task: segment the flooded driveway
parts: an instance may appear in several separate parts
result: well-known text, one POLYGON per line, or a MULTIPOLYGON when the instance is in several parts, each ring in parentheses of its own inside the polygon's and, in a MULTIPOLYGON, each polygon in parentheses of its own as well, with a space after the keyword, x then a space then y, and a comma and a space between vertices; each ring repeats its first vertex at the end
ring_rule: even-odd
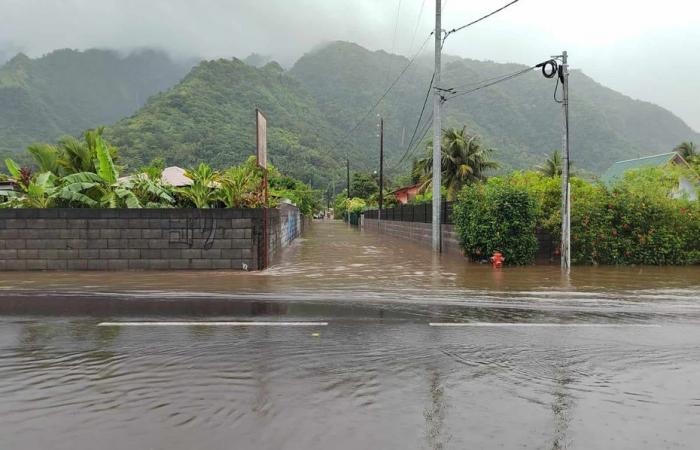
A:
POLYGON ((384 236, 367 234, 341 224, 317 223, 265 273, 44 273, 0 274, 0 449, 329 449, 445 449, 449 448, 622 449, 697 448, 700 433, 700 268, 574 268, 571 277, 562 277, 557 267, 543 266, 497 270, 451 258, 434 258, 428 249, 384 236))

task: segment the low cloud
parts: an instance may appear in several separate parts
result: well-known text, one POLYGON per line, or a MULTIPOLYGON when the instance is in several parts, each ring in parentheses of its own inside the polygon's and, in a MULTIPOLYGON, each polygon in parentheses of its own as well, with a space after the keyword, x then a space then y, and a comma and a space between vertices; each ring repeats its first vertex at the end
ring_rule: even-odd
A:
MULTIPOLYGON (((428 0, 155 0, 0 0, 0 61, 20 50, 37 57, 58 48, 111 48, 126 50, 147 47, 163 48, 176 57, 244 57, 253 52, 269 55, 288 67, 302 54, 321 43, 336 40, 350 40, 372 49, 383 49, 403 54, 413 54, 432 29, 434 1, 428 0)), ((522 0, 496 16, 451 37, 444 47, 447 52, 466 57, 527 64, 538 61, 564 49, 570 50, 573 66, 583 70, 604 84, 637 98, 654 101, 675 112, 696 128, 700 130, 700 104, 690 99, 698 89, 697 75, 700 71, 700 62, 694 55, 700 54, 700 32, 692 20, 700 16, 700 6, 689 0, 667 0, 663 4, 636 0, 590 0, 586 2, 562 2, 558 0, 522 0)), ((505 0, 483 0, 476 2, 443 1, 445 7, 443 25, 448 29, 461 25, 504 4, 505 0)), ((426 53, 432 50, 432 45, 426 45, 426 53)))

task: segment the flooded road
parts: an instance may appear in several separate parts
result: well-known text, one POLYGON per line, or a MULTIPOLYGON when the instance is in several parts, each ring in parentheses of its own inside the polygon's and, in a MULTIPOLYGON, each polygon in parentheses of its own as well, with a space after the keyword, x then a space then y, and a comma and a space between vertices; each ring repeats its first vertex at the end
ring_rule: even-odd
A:
POLYGON ((449 448, 622 449, 697 448, 700 431, 700 268, 574 268, 571 277, 562 277, 557 267, 543 266, 497 270, 451 258, 434 258, 427 248, 333 224, 316 223, 264 273, 42 273, 0 274, 0 449, 329 449, 445 449, 449 448))

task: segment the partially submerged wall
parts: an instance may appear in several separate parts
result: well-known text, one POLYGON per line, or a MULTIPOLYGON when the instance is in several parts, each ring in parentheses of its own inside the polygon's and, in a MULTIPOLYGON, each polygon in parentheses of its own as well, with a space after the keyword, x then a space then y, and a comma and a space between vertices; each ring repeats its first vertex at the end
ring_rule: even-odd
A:
MULTIPOLYGON (((411 241, 422 243, 429 246, 432 245, 432 223, 398 221, 370 219, 366 218, 362 218, 362 226, 367 229, 389 234, 395 236, 411 241)), ((442 248, 443 252, 457 255, 461 255, 462 251, 453 225, 445 224, 441 225, 442 233, 442 248)))
MULTIPOLYGON (((178 270, 217 269, 256 270, 263 266, 263 209, 1 209, 0 214, 0 270, 178 270)), ((295 207, 287 205, 283 214, 286 218, 280 221, 280 209, 269 209, 270 229, 270 253, 274 253, 299 234, 300 220, 289 224, 289 211, 299 211, 295 207)))
MULTIPOLYGON (((428 246, 432 245, 432 223, 398 221, 370 219, 363 217, 362 222, 362 226, 366 229, 388 234, 411 241, 421 243, 428 246)), ((539 263, 549 263, 556 262, 555 253, 556 247, 551 236, 541 231, 536 234, 538 241, 538 249, 535 260, 539 263)), ((457 255, 463 255, 463 251, 459 243, 459 237, 455 229, 454 225, 446 224, 442 224, 442 248, 443 252, 457 255)))

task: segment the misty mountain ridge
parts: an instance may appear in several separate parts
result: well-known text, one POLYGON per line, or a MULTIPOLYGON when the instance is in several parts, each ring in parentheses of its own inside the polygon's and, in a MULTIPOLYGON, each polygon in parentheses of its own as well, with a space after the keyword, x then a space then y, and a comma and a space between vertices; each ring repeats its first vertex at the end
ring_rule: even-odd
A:
MULTIPOLYGON (((203 160, 220 167, 240 162, 254 152, 254 110, 257 106, 268 115, 270 159, 283 170, 316 186, 325 187, 335 179, 340 184, 346 152, 350 157, 353 170, 376 170, 378 163, 377 112, 385 118, 385 154, 390 176, 407 171, 411 158, 424 156, 424 144, 412 152, 401 167, 392 170, 405 151, 416 124, 432 73, 431 61, 426 57, 418 58, 382 102, 353 133, 347 134, 408 63, 407 57, 366 49, 354 43, 337 41, 307 52, 288 70, 264 56, 254 54, 242 61, 234 58, 202 62, 177 83, 187 72, 161 52, 154 52, 154 64, 134 63, 150 77, 141 78, 89 69, 69 50, 64 59, 72 61, 72 71, 56 63, 57 71, 51 79, 61 80, 83 69, 83 83, 89 92, 98 91, 103 95, 81 95, 78 89, 59 97, 64 105, 72 102, 73 128, 68 131, 55 107, 57 96, 45 84, 34 82, 35 60, 23 57, 0 68, 0 149, 17 151, 25 146, 27 141, 50 140, 60 132, 75 134, 84 128, 111 123, 132 113, 108 128, 108 136, 123 149, 123 162, 132 167, 149 162, 153 157, 164 157, 169 164, 189 165, 203 160), (32 130, 8 126, 5 98, 14 89, 23 94, 25 117, 32 130), (112 119, 92 113, 98 105, 112 114, 112 119), (159 82, 142 83, 149 79, 159 82)), ((534 71, 523 76, 446 102, 442 127, 466 125, 468 130, 481 136, 484 145, 496 148, 493 157, 503 163, 504 169, 532 167, 561 145, 561 106, 553 101, 555 82, 534 71)), ((579 71, 571 72, 571 122, 572 158, 577 166, 599 173, 615 161, 667 151, 683 140, 700 140, 700 136, 672 113, 651 103, 635 100, 602 86, 579 71)), ((478 82, 522 70, 524 65, 487 62, 448 56, 444 58, 442 86, 466 89, 478 82)), ((422 126, 432 114, 432 99, 428 100, 422 126)), ((52 53, 52 58, 61 59, 61 51, 52 53)))
POLYGON ((90 50, 82 51, 62 49, 32 60, 21 52, 0 68, 0 154, 15 153, 35 141, 53 141, 66 134, 78 134, 85 129, 104 124, 109 124, 139 109, 150 96, 174 85, 189 71, 191 65, 174 61, 164 52, 145 49, 124 55, 112 50, 90 50))

